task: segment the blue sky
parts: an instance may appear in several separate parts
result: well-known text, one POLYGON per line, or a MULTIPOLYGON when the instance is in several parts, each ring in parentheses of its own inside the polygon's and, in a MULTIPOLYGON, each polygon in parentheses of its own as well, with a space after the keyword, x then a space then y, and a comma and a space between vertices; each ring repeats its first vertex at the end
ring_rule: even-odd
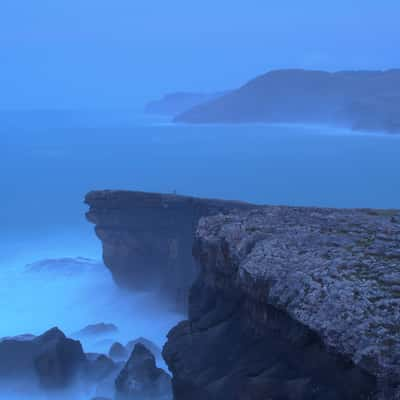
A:
POLYGON ((0 7, 0 108, 28 108, 133 107, 167 91, 182 90, 212 91, 236 87, 245 81, 270 69, 292 67, 335 70, 342 69, 380 69, 400 67, 400 53, 398 49, 400 34, 400 2, 396 0, 338 0, 334 1, 298 0, 263 1, 259 0, 195 0, 2 0, 0 7))

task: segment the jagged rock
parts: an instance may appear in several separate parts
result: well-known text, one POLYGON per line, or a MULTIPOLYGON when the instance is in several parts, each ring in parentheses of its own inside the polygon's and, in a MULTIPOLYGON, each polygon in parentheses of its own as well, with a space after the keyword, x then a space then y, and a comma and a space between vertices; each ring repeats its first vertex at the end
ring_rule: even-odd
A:
POLYGON ((190 294, 189 320, 180 324, 170 332, 163 356, 173 374, 175 400, 264 399, 328 400, 378 399, 397 400, 400 394, 400 304, 397 283, 400 279, 400 212, 388 210, 344 210, 284 207, 265 207, 254 210, 200 219, 193 252, 202 271, 190 294))
POLYGON ((140 343, 145 346, 148 350, 150 350, 153 355, 157 358, 161 358, 161 348, 159 347, 153 342, 145 338, 141 337, 138 338, 127 343, 126 348, 130 354, 133 350, 136 344, 140 343))
POLYGON ((128 358, 129 354, 127 348, 124 347, 121 343, 117 342, 115 342, 111 347, 109 351, 109 357, 110 357, 115 360, 125 360, 128 358))
POLYGON ((118 399, 129 400, 172 399, 170 376, 164 370, 157 368, 154 356, 143 344, 137 343, 128 361, 123 368, 115 382, 118 399))
POLYGON ((74 337, 85 337, 102 336, 112 334, 114 334, 118 332, 118 327, 111 323, 98 323, 96 324, 92 324, 87 326, 81 330, 77 332, 72 335, 74 337))
POLYGON ((85 366, 86 358, 83 352, 80 342, 68 338, 57 328, 53 328, 42 335, 30 339, 25 336, 23 340, 18 339, 7 339, 0 342, 0 376, 5 379, 24 380, 33 380, 38 382, 42 387, 58 389, 64 388, 71 384, 76 375, 80 373, 85 366))
POLYGON ((39 378, 40 384, 43 388, 52 389, 64 388, 71 384, 83 367, 86 360, 82 347, 79 341, 68 339, 62 332, 55 328, 47 332, 37 339, 42 343, 44 347, 40 353, 35 357, 34 362, 36 372, 39 378))

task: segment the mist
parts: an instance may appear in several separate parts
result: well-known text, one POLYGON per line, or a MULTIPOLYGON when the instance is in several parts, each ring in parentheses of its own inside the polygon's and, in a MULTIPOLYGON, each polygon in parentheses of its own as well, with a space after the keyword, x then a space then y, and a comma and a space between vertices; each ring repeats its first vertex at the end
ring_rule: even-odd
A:
MULTIPOLYGON (((85 353, 108 354, 112 343, 119 342, 126 345, 129 341, 144 337, 162 349, 169 328, 185 317, 170 306, 157 297, 157 293, 147 292, 133 294, 122 291, 116 287, 109 272, 101 262, 84 258, 65 258, 37 260, 29 265, 23 265, 23 257, 18 261, 2 263, 0 271, 0 306, 2 310, 2 319, 4 323, 0 324, 0 338, 24 335, 40 335, 52 327, 58 327, 68 336, 81 341, 85 353), (119 331, 86 336, 78 333, 84 327, 104 322, 117 326, 119 331)), ((0 399, 8 400, 13 399, 19 400, 27 396, 36 400, 47 399, 85 399, 95 395, 98 385, 89 383, 77 378, 76 384, 63 391, 45 391, 38 386, 36 378, 26 378, 22 385, 20 378, 15 381, 0 379, 0 399)), ((165 368, 165 362, 156 354, 158 365, 165 368)))
POLYGON ((120 0, 112 2, 88 0, 84 2, 61 0, 55 3, 41 0, 35 2, 4 0, 2 4, 0 18, 0 87, 0 108, 84 108, 142 108, 144 103, 167 92, 179 90, 212 92, 233 89, 250 79, 271 69, 284 68, 299 68, 333 70, 354 69, 385 69, 400 66, 400 56, 392 39, 400 35, 397 18, 400 8, 395 0, 377 2, 357 0, 350 3, 342 0, 327 4, 314 0, 296 2, 288 0, 277 3, 255 0, 231 3, 226 0, 215 2, 207 0, 197 4, 175 0, 166 2, 159 0, 153 2, 120 0))
MULTIPOLYGON (((376 123, 371 130, 355 132, 349 125, 323 124, 323 118, 311 118, 307 124, 287 117, 287 100, 282 96, 282 112, 276 120, 290 123, 241 123, 174 123, 171 111, 161 116, 143 112, 150 101, 160 107, 193 104, 182 100, 189 91, 199 104, 231 92, 268 71, 282 68, 332 71, 347 70, 385 70, 400 67, 400 53, 395 39, 400 37, 399 0, 369 1, 363 0, 327 2, 316 0, 268 2, 264 0, 183 2, 179 0, 117 0, 113 2, 102 0, 3 0, 0 9, 0 295, 0 341, 25 334, 38 336, 57 326, 66 336, 80 341, 85 355, 108 355, 112 343, 126 344, 140 336, 162 349, 171 328, 188 317, 154 291, 142 292, 126 291, 117 285, 103 259, 103 248, 92 224, 84 217, 89 207, 83 202, 87 192, 108 189, 118 189, 245 201, 256 204, 352 208, 398 208, 400 203, 399 135, 384 134, 376 123), (85 336, 78 332, 90 324, 114 324, 118 330, 101 335, 85 336), (162 96, 179 91, 179 96, 162 96)), ((77 375, 67 391, 57 392, 42 390, 35 375, 17 381, 0 376, 0 400, 88 400, 97 395, 114 397, 116 371, 107 376, 105 391, 97 392, 98 385, 77 375)), ((158 246, 180 260, 177 238, 171 236, 164 244, 162 235, 158 246)), ((251 116, 262 96, 244 100, 251 116)), ((168 372, 167 365, 157 351, 156 365, 168 372)), ((115 363, 120 374, 126 359, 115 363)), ((151 243, 151 227, 144 227, 151 243)), ((318 116, 313 102, 309 113, 318 116)), ((397 108, 399 97, 389 98, 397 108)), ((299 103, 307 97, 299 91, 299 103)), ((327 108, 326 94, 321 92, 327 108)), ((232 111, 239 117, 240 109, 232 111)))

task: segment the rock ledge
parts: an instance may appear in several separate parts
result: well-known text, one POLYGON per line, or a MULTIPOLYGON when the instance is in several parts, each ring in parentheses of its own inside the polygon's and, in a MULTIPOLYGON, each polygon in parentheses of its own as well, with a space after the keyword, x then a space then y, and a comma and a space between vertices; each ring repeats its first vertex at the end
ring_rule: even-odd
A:
MULTIPOLYGON (((286 313, 293 319, 318 334, 329 351, 340 354, 352 360, 354 364, 376 377, 382 390, 386 391, 392 388, 397 394, 400 387, 400 212, 393 210, 341 210, 312 208, 266 207, 255 210, 238 212, 231 215, 219 215, 201 219, 197 231, 194 251, 203 269, 203 280, 210 287, 221 289, 228 287, 239 290, 258 304, 268 305, 286 313)), ((258 313, 256 318, 268 318, 267 314, 258 313)))

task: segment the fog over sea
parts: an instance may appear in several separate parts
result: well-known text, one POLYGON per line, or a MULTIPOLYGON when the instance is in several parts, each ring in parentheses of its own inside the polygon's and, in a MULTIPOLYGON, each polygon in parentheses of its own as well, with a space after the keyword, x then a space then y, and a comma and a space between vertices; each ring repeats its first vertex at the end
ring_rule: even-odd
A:
POLYGON ((81 257, 101 260, 101 246, 94 234, 92 225, 85 221, 83 198, 88 191, 98 189, 127 189, 241 200, 258 203, 308 206, 400 208, 400 136, 376 133, 357 133, 326 126, 272 125, 215 125, 205 126, 173 125, 165 118, 155 118, 125 111, 0 111, 0 307, 2 311, 0 322, 0 337, 28 333, 38 334, 53 326, 58 326, 68 335, 91 323, 112 322, 120 327, 119 340, 126 341, 143 335, 162 346, 167 330, 182 317, 171 310, 165 309, 147 294, 127 295, 116 288, 107 270, 101 266, 71 275, 27 271, 26 265, 47 258, 81 257))

